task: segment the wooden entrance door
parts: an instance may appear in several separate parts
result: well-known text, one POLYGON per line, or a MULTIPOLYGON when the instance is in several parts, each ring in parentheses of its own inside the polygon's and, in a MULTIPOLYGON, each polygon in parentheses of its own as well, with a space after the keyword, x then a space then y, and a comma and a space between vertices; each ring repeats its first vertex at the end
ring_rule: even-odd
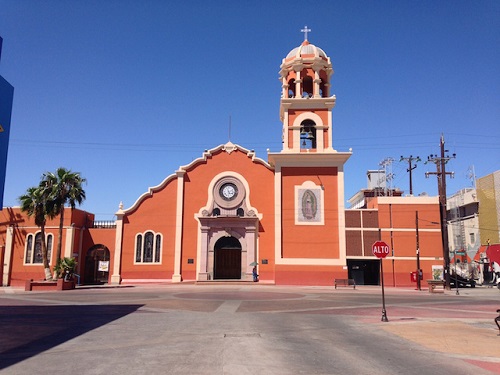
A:
POLYGON ((223 237, 216 242, 214 252, 214 279, 241 279, 241 245, 237 239, 233 237, 223 237))

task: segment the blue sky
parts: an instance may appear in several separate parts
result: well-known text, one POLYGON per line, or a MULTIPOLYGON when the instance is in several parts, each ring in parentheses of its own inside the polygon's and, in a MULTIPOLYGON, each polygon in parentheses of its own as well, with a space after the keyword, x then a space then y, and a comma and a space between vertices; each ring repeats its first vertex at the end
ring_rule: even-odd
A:
MULTIPOLYGON (((419 156, 425 161, 428 155, 439 153, 439 138, 443 132, 449 152, 458 155, 446 166, 456 177, 447 181, 449 194, 473 184, 467 177, 469 167, 473 165, 478 178, 500 169, 500 2, 496 1, 256 1, 136 1, 118 0, 56 1, 0 0, 0 35, 4 38, 0 74, 15 87, 4 202, 5 207, 18 205, 17 197, 38 183, 42 173, 62 166, 81 173, 87 180, 87 199, 82 208, 105 220, 112 220, 121 200, 129 208, 140 195, 182 166, 201 156, 203 151, 227 142, 229 117, 231 121, 231 141, 254 151, 267 161, 267 150, 281 151, 281 123, 279 117, 280 84, 278 74, 282 58, 304 40, 300 31, 306 24, 311 30, 308 40, 323 49, 331 58, 335 72, 331 87, 338 100, 333 112, 335 149, 354 152, 345 169, 345 200, 367 186, 366 171, 379 168, 381 160, 392 157, 393 186, 409 193, 408 163, 399 162, 401 156, 419 156)), ((425 179, 425 171, 436 171, 434 164, 419 163, 413 174, 413 193, 438 194, 436 177, 425 179)))

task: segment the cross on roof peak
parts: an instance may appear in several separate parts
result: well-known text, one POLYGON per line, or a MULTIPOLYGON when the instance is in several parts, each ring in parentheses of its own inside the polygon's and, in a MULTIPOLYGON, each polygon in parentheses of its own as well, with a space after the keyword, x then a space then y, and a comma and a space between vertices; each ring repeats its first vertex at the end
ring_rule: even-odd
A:
POLYGON ((304 41, 307 41, 308 39, 308 32, 309 32, 313 31, 306 26, 300 31, 304 33, 304 41))

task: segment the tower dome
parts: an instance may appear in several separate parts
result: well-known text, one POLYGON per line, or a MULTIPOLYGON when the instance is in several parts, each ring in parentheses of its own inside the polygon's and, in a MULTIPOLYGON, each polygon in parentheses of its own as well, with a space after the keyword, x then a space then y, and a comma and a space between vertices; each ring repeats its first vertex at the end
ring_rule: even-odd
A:
POLYGON ((318 57, 322 58, 327 59, 326 53, 320 48, 311 43, 307 40, 303 40, 305 41, 299 46, 291 50, 286 56, 285 60, 289 60, 290 58, 313 57, 318 57))

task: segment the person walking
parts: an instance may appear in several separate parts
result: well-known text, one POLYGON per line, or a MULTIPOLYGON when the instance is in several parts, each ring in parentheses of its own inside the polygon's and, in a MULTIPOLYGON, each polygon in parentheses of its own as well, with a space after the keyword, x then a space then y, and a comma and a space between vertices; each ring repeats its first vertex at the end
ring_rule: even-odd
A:
POLYGON ((257 273, 257 266, 254 266, 252 271, 253 279, 254 282, 258 282, 258 277, 259 275, 257 273))

